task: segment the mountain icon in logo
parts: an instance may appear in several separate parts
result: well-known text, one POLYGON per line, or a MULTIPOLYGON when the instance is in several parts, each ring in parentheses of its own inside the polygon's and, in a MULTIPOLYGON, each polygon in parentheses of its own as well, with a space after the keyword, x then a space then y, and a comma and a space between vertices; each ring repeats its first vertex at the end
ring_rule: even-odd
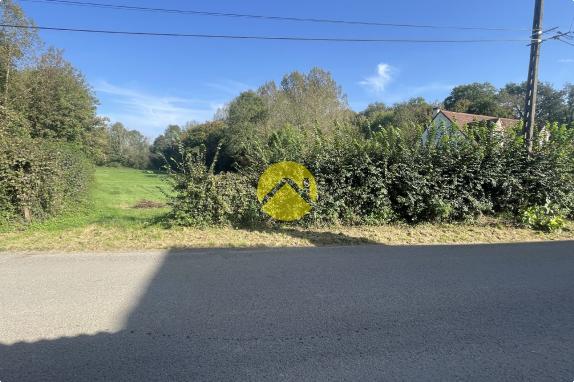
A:
POLYGON ((259 180, 257 190, 257 196, 262 205, 262 211, 277 220, 284 221, 294 221, 298 220, 311 211, 313 205, 317 200, 318 196, 316 183, 314 178, 310 171, 305 167, 295 162, 284 161, 271 165, 264 171, 259 180))

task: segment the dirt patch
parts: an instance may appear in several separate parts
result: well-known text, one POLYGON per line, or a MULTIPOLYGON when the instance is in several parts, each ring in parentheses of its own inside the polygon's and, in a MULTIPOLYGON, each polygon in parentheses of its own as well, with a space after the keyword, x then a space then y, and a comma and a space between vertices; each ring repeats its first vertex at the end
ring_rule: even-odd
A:
POLYGON ((167 206, 165 205, 167 204, 156 201, 146 200, 140 200, 131 208, 140 209, 148 209, 163 208, 167 206))

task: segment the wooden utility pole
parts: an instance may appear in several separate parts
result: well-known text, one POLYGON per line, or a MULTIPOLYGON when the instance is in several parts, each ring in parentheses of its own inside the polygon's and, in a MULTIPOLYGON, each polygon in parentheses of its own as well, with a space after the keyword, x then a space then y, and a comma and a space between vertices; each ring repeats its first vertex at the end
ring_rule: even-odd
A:
POLYGON ((525 141, 527 145, 528 152, 531 153, 533 146, 533 140, 536 114, 538 79, 540 51, 542 40, 542 32, 543 10, 544 0, 535 0, 535 7, 531 41, 531 49, 528 76, 524 120, 524 131, 525 141))

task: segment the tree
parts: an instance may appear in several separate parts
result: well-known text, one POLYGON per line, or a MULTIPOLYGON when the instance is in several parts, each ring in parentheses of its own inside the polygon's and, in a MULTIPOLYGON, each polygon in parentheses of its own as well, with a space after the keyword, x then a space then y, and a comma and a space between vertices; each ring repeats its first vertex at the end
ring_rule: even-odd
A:
POLYGON ((488 82, 484 83, 474 83, 455 87, 444 101, 444 105, 446 109, 451 111, 493 116, 498 117, 508 117, 508 111, 500 107, 498 100, 496 87, 488 82))
POLYGON ((368 118, 370 118, 380 113, 388 112, 390 108, 382 102, 374 102, 376 103, 369 104, 367 107, 361 114, 368 118))
POLYGON ((30 122, 32 136, 61 139, 78 142, 84 136, 84 132, 90 130, 97 124, 96 115, 97 100, 81 73, 64 59, 61 51, 51 48, 41 56, 37 64, 32 68, 26 69, 18 73, 20 86, 17 90, 23 94, 19 97, 13 96, 13 107, 24 115, 30 122))
MULTIPOLYGON (((278 141, 276 133, 284 134, 288 130, 290 135, 299 134, 303 140, 310 141, 318 131, 325 136, 332 136, 333 131, 341 125, 354 128, 351 124, 354 114, 348 107, 345 95, 328 72, 318 68, 314 68, 308 73, 293 72, 284 76, 279 86, 273 81, 267 82, 255 92, 247 91, 242 93, 216 115, 216 120, 223 123, 214 125, 202 125, 201 128, 214 128, 213 132, 209 133, 207 159, 211 157, 214 143, 223 144, 218 163, 227 163, 218 169, 233 169, 233 163, 244 166, 255 156, 261 154, 261 150, 267 150, 273 137, 275 147, 278 141)), ((194 131, 189 137, 190 141, 185 144, 190 145, 194 140, 193 136, 200 135, 196 129, 189 129, 194 131)))
POLYGON ((253 91, 247 91, 242 93, 234 100, 230 103, 228 113, 228 123, 233 126, 247 123, 248 124, 256 125, 265 121, 267 117, 268 112, 262 98, 253 91))
POLYGON ((428 125, 432 118, 432 114, 433 106, 426 102, 422 97, 411 99, 408 101, 396 104, 393 107, 393 111, 392 124, 401 130, 403 136, 407 141, 412 142, 419 139, 422 133, 422 129, 428 125))
POLYGON ((8 106, 9 96, 12 80, 12 75, 17 67, 18 63, 28 56, 35 44, 39 42, 36 30, 32 28, 34 24, 30 19, 26 17, 21 8, 11 0, 5 0, 0 2, 0 23, 3 25, 18 25, 26 28, 12 28, 4 26, 0 28, 0 84, 2 93, 1 102, 3 106, 8 106))
POLYGON ((567 122, 567 108, 565 100, 566 96, 566 92, 563 90, 558 90, 548 83, 541 83, 538 88, 538 102, 536 116, 537 125, 540 127, 544 126, 548 123, 558 122, 560 124, 567 122))
POLYGON ((127 134, 127 148, 125 160, 124 165, 128 167, 142 169, 148 168, 149 164, 149 144, 146 137, 142 135, 139 131, 135 130, 130 130, 127 134))
POLYGON ((155 139, 150 149, 150 159, 152 168, 159 170, 164 168, 167 165, 174 167, 177 162, 181 159, 179 151, 179 145, 181 141, 182 130, 180 126, 176 125, 169 125, 166 129, 163 134, 155 139))
MULTIPOLYGON (((216 120, 195 125, 185 130, 182 135, 182 141, 185 147, 189 148, 204 149, 205 151, 205 155, 206 165, 211 165, 215 158, 218 148, 223 142, 227 127, 226 123, 221 120, 216 120)), ((226 156, 224 152, 220 152, 215 168, 218 172, 231 169, 232 162, 230 157, 226 156)))
POLYGON ((426 102, 423 98, 419 97, 388 107, 381 103, 371 104, 361 113, 359 118, 362 130, 369 136, 371 132, 379 131, 384 128, 392 126, 401 130, 402 136, 410 142, 419 139, 422 133, 422 128, 428 125, 432 117, 433 106, 426 102))
POLYGON ((511 116, 517 119, 524 119, 524 114, 526 86, 526 82, 522 83, 524 84, 508 83, 500 90, 498 95, 499 103, 511 116))
POLYGON ((112 124, 109 128, 109 133, 110 155, 109 159, 110 163, 124 164, 125 160, 127 148, 127 131, 121 122, 117 122, 112 124))
POLYGON ((85 132, 85 137, 81 140, 83 141, 91 159, 93 160, 95 164, 100 166, 108 164, 110 161, 111 152, 110 147, 110 137, 108 125, 109 123, 108 119, 104 117, 97 117, 92 129, 85 132))
POLYGON ((355 122, 359 127, 365 136, 370 137, 373 133, 381 130, 384 128, 393 124, 394 111, 392 107, 388 107, 382 103, 369 104, 366 109, 357 115, 355 122))
POLYGON ((270 111, 270 123, 271 129, 279 129, 287 125, 291 125, 301 129, 317 128, 322 131, 328 131, 333 129, 338 122, 350 122, 353 114, 348 107, 346 97, 329 72, 319 68, 312 68, 308 74, 301 73, 296 71, 284 76, 279 87, 273 82, 267 83, 258 90, 259 95, 263 98, 270 111))
MULTIPOLYGON (((540 82, 538 86, 538 103, 536 113, 536 122, 539 127, 544 126, 549 122, 568 123, 568 85, 565 86, 564 90, 557 90, 551 84, 540 82)), ((525 82, 520 84, 510 83, 500 90, 499 95, 499 100, 501 107, 506 108, 511 115, 515 118, 520 119, 524 119, 524 105, 527 87, 525 82)))
POLYGON ((149 163, 149 145, 146 138, 142 134, 136 130, 127 130, 122 123, 116 122, 110 126, 109 131, 110 154, 109 157, 110 162, 107 164, 118 164, 127 167, 143 169, 148 167, 149 163))
POLYGON ((263 100, 259 95, 252 91, 247 91, 242 93, 230 103, 228 111, 227 126, 224 136, 224 155, 228 156, 231 162, 235 162, 240 165, 244 165, 247 161, 246 157, 250 148, 255 141, 262 139, 265 135, 264 129, 268 118, 268 110, 263 100))

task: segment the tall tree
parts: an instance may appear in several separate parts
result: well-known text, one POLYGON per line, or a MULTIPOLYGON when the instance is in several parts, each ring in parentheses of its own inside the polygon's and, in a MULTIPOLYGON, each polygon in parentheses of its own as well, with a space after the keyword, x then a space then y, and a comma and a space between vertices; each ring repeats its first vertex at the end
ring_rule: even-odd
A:
POLYGON ((268 116, 268 110, 263 100, 259 95, 252 91, 247 91, 242 93, 230 103, 228 111, 227 126, 224 139, 225 141, 225 147, 224 154, 230 157, 231 161, 241 165, 246 164, 248 151, 255 141, 262 138, 265 134, 264 130, 268 116))
POLYGON ((500 107, 497 96, 497 90, 495 86, 489 83, 471 83, 473 84, 462 85, 455 87, 444 101, 444 105, 447 110, 475 114, 488 115, 500 117, 504 117, 508 116, 508 111, 500 107))
POLYGON ((346 97, 329 72, 319 68, 313 68, 306 74, 296 71, 284 76, 279 87, 273 82, 267 83, 257 91, 264 99, 270 110, 270 123, 272 128, 276 129, 291 125, 301 129, 318 128, 323 131, 332 130, 337 122, 349 122, 353 114, 348 107, 346 97))
POLYGON ((110 137, 108 123, 109 125, 109 120, 104 117, 97 117, 94 125, 92 129, 85 132, 85 136, 82 140, 85 144, 85 148, 91 158, 92 158, 96 165, 105 165, 110 162, 111 150, 110 137))
POLYGON ((20 71, 18 75, 22 91, 27 93, 21 97, 14 97, 13 107, 22 113, 30 122, 32 136, 62 139, 70 141, 80 141, 86 131, 90 130, 97 124, 96 115, 97 100, 81 73, 64 59, 61 51, 52 48, 42 55, 34 67, 20 71))
POLYGON ((400 129, 403 137, 411 142, 420 139, 423 130, 428 124, 432 117, 433 106, 425 101, 424 98, 419 97, 403 102, 401 102, 389 107, 381 103, 371 104, 364 111, 360 113, 359 122, 362 130, 368 135, 372 132, 377 131, 390 126, 400 129))
POLYGON ((148 167, 149 163, 149 144, 144 136, 136 130, 127 130, 122 123, 116 122, 110 126, 109 131, 110 155, 109 159, 111 163, 119 164, 126 167, 138 168, 142 169, 148 167))
MULTIPOLYGON (((568 106, 567 102, 568 94, 568 85, 562 90, 555 89, 551 84, 540 82, 538 85, 538 98, 536 116, 536 122, 538 127, 543 126, 548 122, 568 123, 568 106)), ((524 100, 526 96, 526 82, 520 84, 510 83, 500 90, 499 95, 499 101, 502 108, 506 108, 515 118, 522 119, 524 116, 524 100)))
POLYGON ((14 28, 6 26, 0 27, 0 84, 2 93, 1 102, 3 106, 8 106, 9 96, 13 74, 19 63, 31 54, 33 48, 39 41, 36 30, 32 28, 34 24, 32 20, 26 17, 20 6, 16 4, 11 0, 4 0, 0 2, 0 23, 3 25, 16 25, 25 27, 27 28, 14 28))
POLYGON ((154 141, 150 149, 151 155, 150 159, 152 167, 158 170, 162 169, 167 165, 174 167, 180 160, 179 145, 181 141, 182 130, 180 126, 176 125, 169 125, 162 135, 158 136, 154 141))
MULTIPOLYGON (((223 141, 225 135, 227 130, 227 124, 222 120, 215 120, 213 121, 207 122, 189 127, 182 133, 182 141, 185 147, 205 149, 206 159, 206 164, 211 165, 215 158, 218 148, 223 141)), ((227 170, 231 168, 232 163, 231 159, 223 153, 219 153, 218 161, 215 164, 215 170, 220 171, 227 170)))

